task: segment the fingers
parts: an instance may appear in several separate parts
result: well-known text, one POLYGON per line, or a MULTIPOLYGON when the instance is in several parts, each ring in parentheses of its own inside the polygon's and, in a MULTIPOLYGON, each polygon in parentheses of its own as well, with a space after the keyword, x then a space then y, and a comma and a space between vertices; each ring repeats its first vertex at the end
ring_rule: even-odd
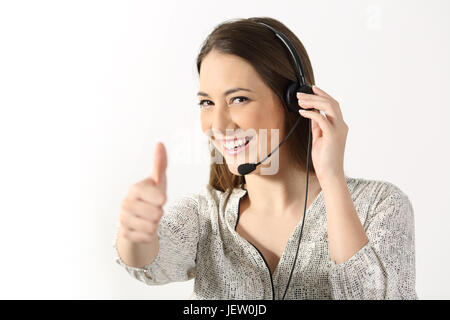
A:
POLYGON ((311 123, 311 129, 314 139, 314 141, 318 138, 322 137, 322 131, 320 127, 317 122, 312 119, 310 119, 311 123))
POLYGON ((160 206, 155 206, 143 201, 137 200, 132 201, 132 200, 125 199, 122 203, 122 211, 135 215, 141 218, 149 221, 158 222, 163 215, 163 210, 160 206))
POLYGON ((159 207, 156 207, 142 201, 125 199, 122 204, 122 210, 120 216, 120 232, 123 237, 134 242, 141 243, 151 243, 157 236, 158 225, 164 211, 159 207))
POLYGON ((165 147, 163 143, 159 142, 156 145, 154 153, 154 158, 153 171, 151 175, 152 180, 160 187, 161 191, 166 192, 166 179, 167 159, 167 155, 165 147))
POLYGON ((153 171, 149 178, 143 180, 131 186, 126 197, 122 203, 122 208, 120 216, 120 231, 123 237, 135 242, 149 243, 157 237, 157 231, 159 222, 163 215, 163 211, 162 207, 165 203, 167 199, 166 192, 166 184, 167 155, 164 145, 158 141, 155 149, 154 158, 153 171))
POLYGON ((338 102, 335 99, 323 90, 318 87, 314 85, 313 87, 312 85, 313 92, 318 95, 321 96, 325 97, 335 102, 338 102))
MULTIPOLYGON (((134 242, 141 243, 149 243, 153 241, 157 238, 157 231, 159 222, 163 215, 163 210, 160 206, 156 206, 140 200, 128 197, 123 200, 121 207, 120 219, 120 232, 123 237, 134 242)), ((142 188, 138 188, 134 190, 142 190, 142 188)))
POLYGON ((140 243, 149 243, 153 242, 158 236, 156 231, 153 235, 145 233, 136 230, 130 229, 126 227, 121 227, 120 232, 120 236, 129 240, 133 242, 140 243))
POLYGON ((314 120, 319 125, 321 130, 325 133, 327 134, 331 132, 331 129, 330 124, 327 119, 323 116, 317 111, 313 111, 299 110, 300 115, 306 118, 309 118, 314 120))
POLYGON ((128 193, 128 197, 132 200, 136 199, 141 200, 148 203, 156 206, 160 206, 164 205, 167 199, 166 194, 163 190, 157 186, 153 180, 149 178, 131 186, 128 193))
POLYGON ((337 109, 333 107, 329 100, 326 99, 322 97, 311 95, 307 96, 301 96, 298 101, 299 106, 306 109, 309 108, 313 108, 322 111, 326 114, 328 118, 336 119, 341 116, 337 109))
POLYGON ((151 235, 155 233, 157 229, 158 223, 158 222, 146 220, 131 213, 126 213, 128 214, 122 214, 120 218, 121 227, 125 227, 125 228, 146 234, 151 235))
POLYGON ((336 119, 343 119, 342 112, 340 108, 339 103, 334 99, 323 91, 314 86, 313 88, 314 94, 297 93, 298 103, 302 108, 310 107, 323 111, 332 122, 336 119))

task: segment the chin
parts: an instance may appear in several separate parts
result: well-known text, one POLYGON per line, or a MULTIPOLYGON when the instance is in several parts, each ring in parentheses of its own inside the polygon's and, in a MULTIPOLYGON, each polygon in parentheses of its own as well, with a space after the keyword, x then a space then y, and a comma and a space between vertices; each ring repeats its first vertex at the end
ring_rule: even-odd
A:
POLYGON ((235 164, 233 163, 231 164, 227 162, 227 166, 230 172, 235 175, 240 175, 238 171, 238 166, 241 164, 235 164))
MULTIPOLYGON (((237 176, 243 176, 245 175, 241 175, 238 170, 239 165, 243 163, 238 163, 240 164, 227 164, 228 166, 229 171, 233 174, 237 176)), ((244 176, 248 176, 254 174, 258 174, 259 172, 259 165, 255 170, 250 173, 244 176)))
MULTIPOLYGON (((230 172, 235 175, 240 176, 242 175, 238 172, 238 166, 244 163, 253 162, 257 162, 257 159, 256 161, 249 156, 250 152, 255 152, 251 149, 245 151, 245 152, 238 156, 225 154, 225 152, 219 148, 222 148, 216 144, 214 144, 215 148, 215 152, 219 153, 222 159, 227 166, 230 172)), ((250 174, 254 173, 259 171, 259 167, 251 173, 250 174)))

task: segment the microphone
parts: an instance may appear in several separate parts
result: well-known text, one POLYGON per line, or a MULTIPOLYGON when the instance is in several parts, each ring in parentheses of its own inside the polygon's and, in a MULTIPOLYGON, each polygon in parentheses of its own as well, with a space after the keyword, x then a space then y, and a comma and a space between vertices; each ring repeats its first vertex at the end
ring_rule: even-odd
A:
POLYGON ((259 165, 272 155, 275 151, 279 149, 281 146, 293 132, 299 123, 301 118, 301 116, 300 115, 296 122, 293 126, 290 131, 276 148, 269 153, 264 159, 256 163, 245 163, 238 166, 238 171, 240 175, 245 175, 250 173, 254 171, 257 167, 259 165))
POLYGON ((244 175, 250 173, 255 170, 260 163, 257 164, 253 163, 245 163, 238 166, 238 170, 239 174, 244 175))

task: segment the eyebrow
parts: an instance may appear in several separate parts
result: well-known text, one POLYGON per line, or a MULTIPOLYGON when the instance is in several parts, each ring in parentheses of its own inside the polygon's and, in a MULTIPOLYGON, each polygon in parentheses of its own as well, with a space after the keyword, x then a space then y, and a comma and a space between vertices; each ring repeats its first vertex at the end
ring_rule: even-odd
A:
MULTIPOLYGON (((232 93, 239 91, 245 91, 252 92, 252 90, 246 88, 242 88, 238 87, 237 88, 233 88, 229 89, 223 93, 223 95, 224 97, 232 93)), ((208 94, 200 91, 197 94, 197 95, 207 97, 211 97, 208 94)))

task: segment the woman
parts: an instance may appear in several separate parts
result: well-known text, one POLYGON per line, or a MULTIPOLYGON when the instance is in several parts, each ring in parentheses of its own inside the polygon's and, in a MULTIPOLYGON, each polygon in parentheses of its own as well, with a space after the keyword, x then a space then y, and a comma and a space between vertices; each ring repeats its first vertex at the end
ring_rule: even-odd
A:
POLYGON ((210 181, 203 194, 190 194, 179 199, 163 213, 162 206, 166 200, 166 156, 163 144, 157 144, 154 170, 151 177, 134 185, 123 203, 116 245, 116 261, 137 279, 151 285, 195 279, 192 299, 417 299, 415 288, 414 209, 408 197, 390 182, 347 177, 343 168, 345 143, 348 131, 338 101, 314 85, 312 94, 298 94, 298 104, 305 109, 312 108, 323 112, 306 111, 301 113, 301 122, 292 135, 271 159, 276 168, 261 165, 247 176, 240 175, 236 167, 256 156, 258 161, 273 149, 273 137, 277 145, 300 115, 289 113, 283 106, 281 99, 288 83, 296 79, 295 69, 286 48, 275 39, 273 32, 257 22, 264 22, 288 36, 300 55, 307 83, 311 85, 315 83, 311 64, 305 49, 297 37, 282 22, 269 18, 251 18, 228 21, 217 26, 203 44, 197 60, 200 83, 199 100, 202 130, 212 142, 210 181), (312 136, 306 217, 296 263, 294 259, 301 228, 305 202, 308 121, 311 121, 312 136), (243 138, 237 141, 225 141, 231 138, 243 138), (217 155, 222 156, 224 161, 217 161, 217 155))

